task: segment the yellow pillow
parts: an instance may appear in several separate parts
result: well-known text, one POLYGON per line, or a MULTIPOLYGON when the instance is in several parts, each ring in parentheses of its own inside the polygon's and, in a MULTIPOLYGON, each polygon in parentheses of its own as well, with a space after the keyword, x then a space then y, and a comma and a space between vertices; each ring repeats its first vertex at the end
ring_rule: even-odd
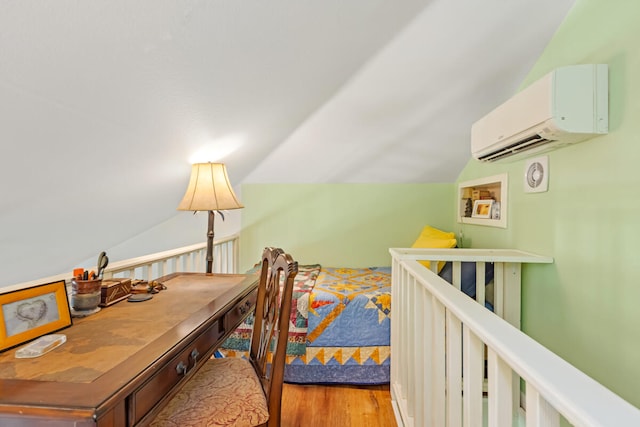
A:
MULTIPOLYGON (((454 248, 457 243, 455 237, 455 233, 442 231, 429 226, 425 226, 417 240, 413 243, 412 248, 454 248)), ((446 261, 438 261, 438 273, 444 266, 446 261)), ((430 269, 430 261, 419 261, 421 264, 430 269)))
POLYGON ((446 232, 432 227, 427 225, 422 230, 420 235, 418 239, 422 238, 445 239, 455 239, 455 232, 446 232))

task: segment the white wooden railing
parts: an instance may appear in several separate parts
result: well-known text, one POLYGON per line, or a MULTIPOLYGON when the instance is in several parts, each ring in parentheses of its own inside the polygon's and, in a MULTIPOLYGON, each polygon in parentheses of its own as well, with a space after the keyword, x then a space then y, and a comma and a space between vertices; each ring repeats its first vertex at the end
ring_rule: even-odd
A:
POLYGON ((508 292, 520 293, 520 263, 551 263, 550 258, 518 251, 457 249, 435 250, 413 249, 389 249, 392 256, 392 290, 393 316, 391 339, 391 393, 399 426, 513 426, 523 412, 526 426, 559 426, 561 416, 576 426, 640 426, 640 410, 613 393, 523 333, 515 326, 495 314, 515 316, 514 307, 508 307, 513 297, 505 297, 508 292), (495 262, 496 298, 496 314, 491 312, 459 291, 460 261, 476 261, 479 300, 483 300, 484 262, 495 262), (454 260, 454 287, 415 260, 454 260), (525 383, 525 402, 520 400, 520 377, 525 383), (487 362, 486 380, 484 369, 485 354, 487 362))
MULTIPOLYGON (((103 278, 121 277, 150 280, 175 272, 204 272, 206 264, 206 242, 116 262, 110 262, 104 272, 103 278)), ((236 234, 214 241, 213 252, 214 261, 212 269, 214 273, 237 273, 239 268, 239 235, 236 234)), ((35 285, 63 280, 70 286, 71 272, 67 272, 56 275, 10 286, 2 291, 10 291, 27 288, 35 285)))
MULTIPOLYGON (((184 272, 204 272, 206 264, 206 242, 193 245, 112 263, 105 269, 104 278, 119 277, 135 278, 149 280, 179 271, 184 272)), ((237 273, 239 266, 239 237, 237 234, 223 239, 215 240, 213 247, 213 273, 237 273)))

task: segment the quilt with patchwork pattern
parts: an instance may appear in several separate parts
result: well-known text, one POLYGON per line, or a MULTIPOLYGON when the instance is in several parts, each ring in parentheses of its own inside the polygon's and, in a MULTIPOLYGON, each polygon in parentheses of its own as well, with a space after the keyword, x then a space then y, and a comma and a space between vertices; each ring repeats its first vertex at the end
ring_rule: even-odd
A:
MULTIPOLYGON (((390 340, 391 292, 390 267, 362 268, 341 268, 323 267, 318 270, 316 266, 301 266, 294 287, 294 297, 298 291, 295 305, 296 313, 292 312, 284 380, 291 383, 381 384, 389 382, 390 366, 390 340)), ((223 346, 222 353, 227 356, 243 355, 248 350, 252 320, 248 320, 223 346)))

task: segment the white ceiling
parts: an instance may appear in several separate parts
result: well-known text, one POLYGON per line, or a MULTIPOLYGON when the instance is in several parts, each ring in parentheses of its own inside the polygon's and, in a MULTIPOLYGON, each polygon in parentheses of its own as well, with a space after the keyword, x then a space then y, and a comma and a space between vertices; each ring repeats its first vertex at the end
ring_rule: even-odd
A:
MULTIPOLYGON (((34 268, 34 264, 67 265, 141 233, 175 215, 193 161, 224 161, 233 183, 252 182, 453 182, 469 158, 469 128, 472 122, 515 91, 575 0, 401 0, 245 1, 197 0, 21 0, 0 2, 0 247, 2 264, 20 269, 33 268, 38 276, 60 272, 34 268)), ((0 285, 16 279, 9 274, 0 277, 0 285)))
POLYGON ((454 182, 470 157, 470 130, 472 123, 513 94, 534 64, 574 1, 439 0, 430 2, 420 14, 385 45, 335 94, 298 127, 277 149, 272 158, 259 165, 245 180, 266 182, 454 182), (309 162, 293 162, 285 168, 277 168, 277 162, 289 158, 314 158, 309 162))

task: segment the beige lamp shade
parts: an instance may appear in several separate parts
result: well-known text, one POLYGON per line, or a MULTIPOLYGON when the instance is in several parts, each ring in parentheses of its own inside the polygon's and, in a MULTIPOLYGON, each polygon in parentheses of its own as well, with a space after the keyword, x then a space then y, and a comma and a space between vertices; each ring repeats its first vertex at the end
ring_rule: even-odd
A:
POLYGON ((243 206, 238 200, 233 190, 228 178, 225 165, 221 163, 198 163, 192 165, 192 170, 190 180, 185 194, 177 209, 189 211, 210 211, 227 210, 243 208, 243 206))

